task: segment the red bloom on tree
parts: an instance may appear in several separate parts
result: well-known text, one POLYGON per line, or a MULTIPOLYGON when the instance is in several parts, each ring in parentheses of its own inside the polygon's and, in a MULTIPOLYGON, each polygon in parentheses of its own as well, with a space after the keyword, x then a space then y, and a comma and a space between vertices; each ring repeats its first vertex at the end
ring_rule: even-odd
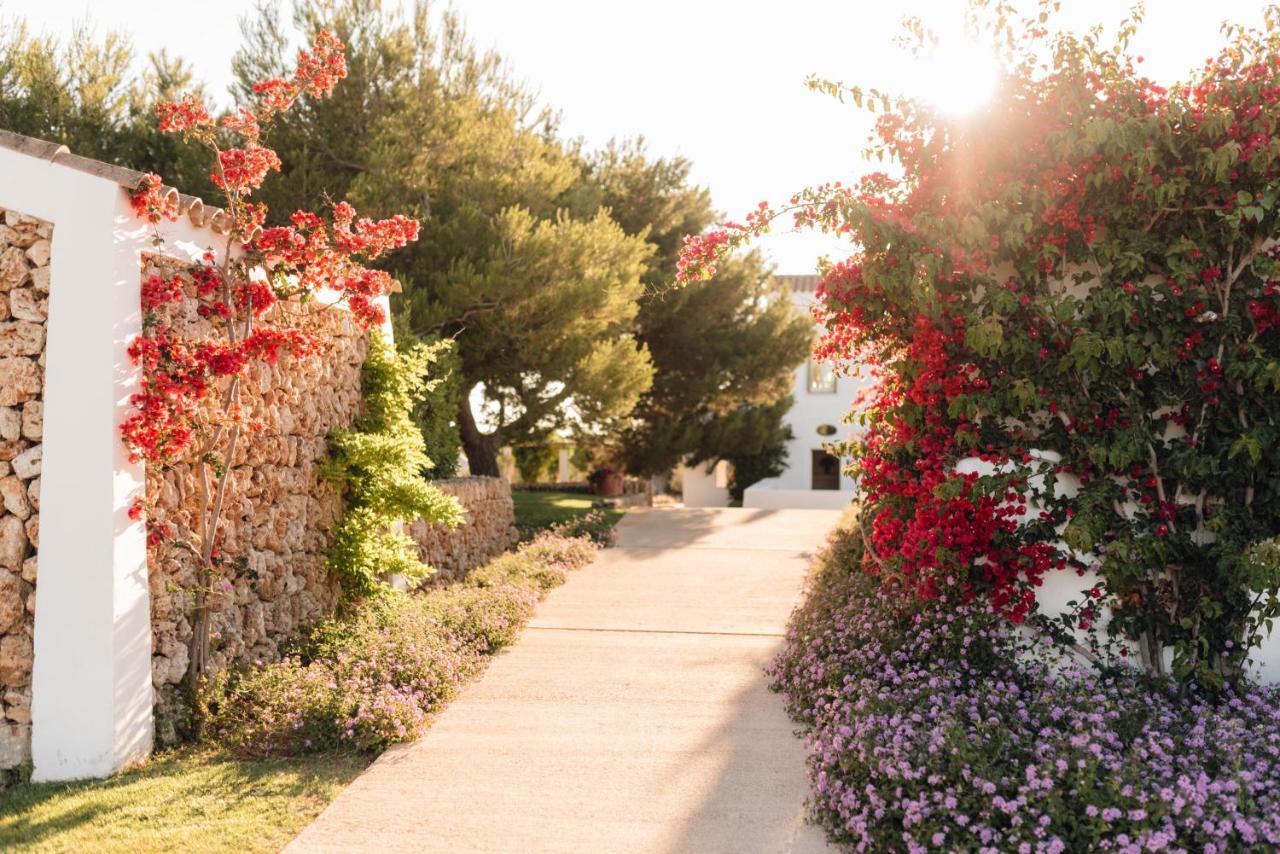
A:
MULTIPOLYGON (((311 49, 300 51, 293 75, 255 85, 255 107, 242 107, 215 122, 198 98, 190 95, 158 107, 161 128, 213 149, 212 182, 223 192, 229 228, 221 257, 210 251, 178 273, 154 272, 142 281, 143 332, 129 344, 128 355, 141 370, 140 390, 130 398, 133 411, 120 428, 131 459, 162 467, 178 464, 191 465, 202 488, 196 523, 182 530, 149 512, 141 499, 129 507, 130 519, 146 518, 148 545, 171 543, 197 559, 194 622, 189 674, 199 677, 208 661, 208 597, 213 594, 212 580, 229 562, 218 552, 222 507, 232 455, 241 432, 261 428, 241 400, 250 366, 275 364, 286 358, 310 358, 324 355, 319 339, 293 324, 302 312, 279 310, 280 303, 320 304, 312 298, 328 292, 347 304, 353 321, 367 329, 386 321, 382 302, 394 283, 388 274, 363 265, 418 238, 418 222, 402 215, 379 221, 359 218, 346 202, 334 206, 331 222, 313 212, 295 212, 291 226, 264 229, 267 207, 250 199, 270 173, 281 169, 280 157, 261 140, 276 115, 292 107, 301 96, 324 97, 346 73, 342 42, 322 30, 311 49), (197 333, 178 313, 192 302, 203 324, 197 333), (243 139, 242 147, 223 148, 219 128, 243 139)), ((165 190, 158 175, 148 175, 130 201, 136 214, 153 225, 177 216, 176 194, 165 190)))

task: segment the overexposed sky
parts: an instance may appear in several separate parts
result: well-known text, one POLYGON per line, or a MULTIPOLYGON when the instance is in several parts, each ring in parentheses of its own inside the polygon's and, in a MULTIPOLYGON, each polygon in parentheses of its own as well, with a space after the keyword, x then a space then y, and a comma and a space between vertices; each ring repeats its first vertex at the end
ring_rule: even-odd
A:
MULTIPOLYGON (((683 155, 693 161, 696 182, 710 187, 717 207, 736 220, 761 200, 783 201, 803 186, 833 180, 849 180, 869 168, 858 159, 870 125, 866 115, 803 87, 808 73, 935 99, 943 106, 961 104, 983 80, 981 56, 959 41, 962 0, 784 0, 628 0, 455 0, 478 44, 498 50, 563 118, 563 131, 598 146, 612 137, 646 136, 654 153, 683 155), (906 15, 918 15, 953 43, 949 61, 926 65, 893 44, 906 15)), ((240 40, 236 17, 252 8, 253 0, 143 2, 135 0, 0 0, 0 20, 23 16, 35 30, 65 35, 77 20, 129 32, 140 55, 164 47, 187 58, 214 92, 223 94, 230 79, 230 58, 240 40)), ((1217 51, 1221 20, 1260 25, 1263 0, 1148 0, 1146 21, 1134 45, 1148 75, 1171 83, 1217 51)), ((842 249, 814 235, 774 233, 762 244, 782 273, 811 273, 818 254, 842 249)), ((1077 29, 1096 22, 1114 27, 1128 4, 1103 0, 1064 0, 1061 22, 1077 29)))

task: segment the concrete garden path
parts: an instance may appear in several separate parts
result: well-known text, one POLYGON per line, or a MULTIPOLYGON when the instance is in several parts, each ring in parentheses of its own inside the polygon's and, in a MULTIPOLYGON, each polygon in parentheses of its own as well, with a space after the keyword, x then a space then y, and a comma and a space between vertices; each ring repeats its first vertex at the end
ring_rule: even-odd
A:
POLYGON ((619 525, 619 544, 550 594, 519 641, 444 711, 422 740, 386 752, 289 846, 288 852, 584 852, 608 854, 619 852, 816 852, 826 850, 820 832, 802 820, 806 786, 803 747, 777 696, 769 692, 762 669, 780 647, 786 617, 797 600, 809 553, 818 547, 839 516, 835 510, 672 509, 631 510, 619 525))

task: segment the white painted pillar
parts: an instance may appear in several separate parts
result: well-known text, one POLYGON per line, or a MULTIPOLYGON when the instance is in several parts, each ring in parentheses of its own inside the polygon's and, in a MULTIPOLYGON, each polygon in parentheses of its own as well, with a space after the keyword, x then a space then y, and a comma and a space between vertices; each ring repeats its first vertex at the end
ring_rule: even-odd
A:
POLYGON ((144 485, 144 466, 129 462, 118 431, 138 379, 125 350, 140 328, 140 252, 146 237, 129 210, 124 192, 114 182, 53 166, 44 191, 56 195, 58 179, 72 180, 74 193, 65 196, 54 220, 44 402, 44 440, 33 669, 32 752, 35 780, 59 780, 105 776, 148 754, 153 739, 150 608, 144 526, 127 519, 128 506, 144 485))
POLYGON ((558 450, 557 483, 565 483, 571 480, 571 473, 570 454, 567 447, 561 446, 558 450))

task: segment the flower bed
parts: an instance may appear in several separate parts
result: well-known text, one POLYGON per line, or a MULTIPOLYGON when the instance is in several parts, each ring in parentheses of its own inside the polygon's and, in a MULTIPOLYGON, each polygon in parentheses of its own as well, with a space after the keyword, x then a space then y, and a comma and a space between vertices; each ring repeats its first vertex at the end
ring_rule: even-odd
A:
POLYGON ((553 529, 471 573, 465 581, 414 595, 387 595, 370 601, 354 613, 322 623, 301 646, 297 654, 277 663, 222 675, 212 683, 201 700, 207 717, 206 737, 236 754, 254 757, 292 756, 345 746, 373 752, 419 736, 430 719, 495 652, 513 643, 544 592, 564 582, 567 572, 591 562, 598 547, 588 538, 553 529))
POLYGON ((1132 669, 1101 674, 1032 656, 1013 628, 984 609, 944 601, 912 602, 857 569, 862 546, 856 533, 838 533, 816 567, 807 599, 793 616, 785 648, 771 668, 776 688, 786 693, 789 712, 808 729, 813 814, 833 839, 853 850, 1113 851, 1274 851, 1280 843, 1280 685, 1246 686, 1211 701, 1200 689, 1150 681, 1132 669))

